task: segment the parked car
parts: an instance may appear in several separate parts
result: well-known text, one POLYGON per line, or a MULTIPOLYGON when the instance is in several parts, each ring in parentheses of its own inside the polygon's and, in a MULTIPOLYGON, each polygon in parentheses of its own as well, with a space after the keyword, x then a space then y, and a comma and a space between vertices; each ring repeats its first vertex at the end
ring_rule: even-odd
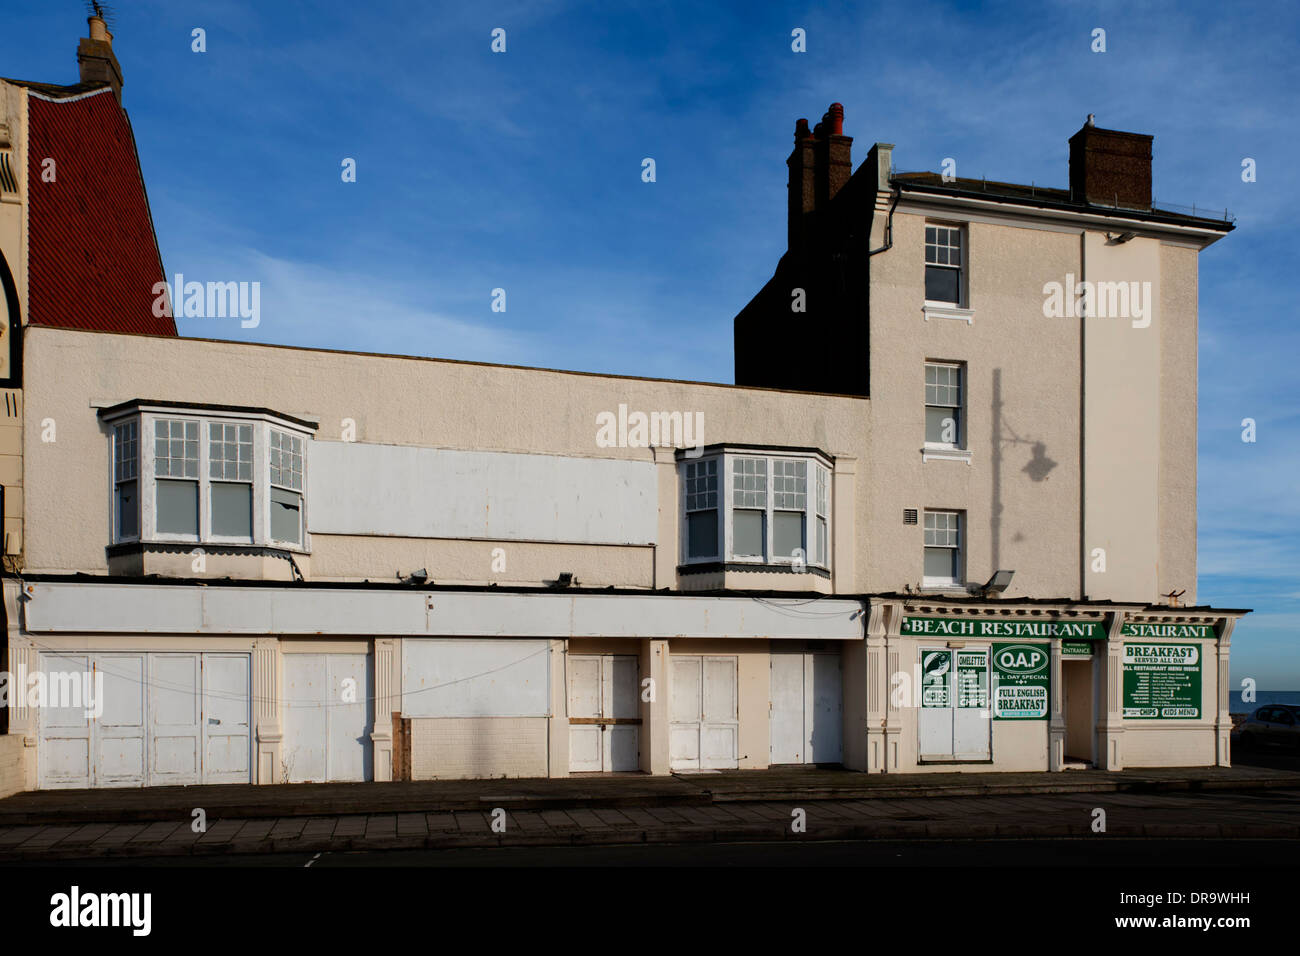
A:
POLYGON ((1233 745, 1245 749, 1280 748, 1300 751, 1300 707, 1292 705, 1270 705, 1257 708, 1233 731, 1233 745))

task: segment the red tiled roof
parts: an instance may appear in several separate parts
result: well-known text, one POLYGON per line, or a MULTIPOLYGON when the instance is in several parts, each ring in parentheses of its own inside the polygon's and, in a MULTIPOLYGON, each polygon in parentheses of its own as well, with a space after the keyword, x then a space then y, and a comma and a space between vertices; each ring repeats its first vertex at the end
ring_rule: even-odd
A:
POLYGON ((91 330, 177 335, 174 319, 153 315, 154 285, 165 280, 131 127, 111 90, 105 90, 73 99, 49 100, 30 92, 28 97, 29 123, 28 179, 29 203, 29 320, 31 324, 91 330), (55 181, 42 180, 44 159, 55 159, 55 181))

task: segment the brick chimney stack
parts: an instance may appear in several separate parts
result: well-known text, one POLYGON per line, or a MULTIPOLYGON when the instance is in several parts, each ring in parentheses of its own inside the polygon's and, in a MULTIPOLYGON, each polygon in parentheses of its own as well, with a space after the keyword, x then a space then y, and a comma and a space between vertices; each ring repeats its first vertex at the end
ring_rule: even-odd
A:
POLYGON ((99 5, 95 4, 95 14, 88 18, 89 37, 80 39, 77 55, 82 83, 106 83, 111 86, 120 105, 123 80, 120 65, 112 49, 112 35, 108 30, 99 5))
POLYGON ((833 103, 818 124, 810 132, 807 119, 800 119, 796 122, 794 150, 788 160, 789 176, 788 250, 795 255, 810 251, 817 244, 817 232, 824 227, 828 205, 850 178, 852 138, 842 134, 844 110, 841 104, 833 103))
POLYGON ((1152 196, 1152 135, 1097 128, 1091 113, 1086 123, 1069 141, 1069 185, 1071 201, 1138 209, 1150 209, 1152 196))

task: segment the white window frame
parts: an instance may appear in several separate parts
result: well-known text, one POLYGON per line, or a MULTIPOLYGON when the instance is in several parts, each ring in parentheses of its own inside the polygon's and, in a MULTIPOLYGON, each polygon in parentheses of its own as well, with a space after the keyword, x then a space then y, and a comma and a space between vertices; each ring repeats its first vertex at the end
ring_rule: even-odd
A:
POLYGON ((928 410, 933 407, 957 408, 958 412, 957 418, 958 432, 956 441, 952 443, 930 441, 929 436, 923 433, 922 458, 923 462, 933 459, 963 461, 969 465, 971 461, 971 453, 968 446, 968 363, 943 360, 928 360, 923 364, 926 374, 931 367, 956 369, 958 373, 959 405, 953 406, 932 404, 925 392, 929 386, 928 381, 923 384, 923 398, 926 420, 923 427, 928 429, 928 410))
POLYGON ((142 499, 143 477, 141 473, 141 446, 140 423, 138 418, 127 418, 114 422, 110 427, 110 468, 112 475, 110 494, 110 516, 112 540, 123 543, 140 541, 142 529, 142 499), (135 488, 136 532, 131 535, 121 534, 120 523, 119 487, 126 483, 134 484, 135 488), (134 442, 136 447, 134 458, 125 460, 133 461, 134 466, 133 475, 128 478, 118 478, 117 471, 119 446, 121 430, 131 426, 135 433, 134 442))
MULTIPOLYGON (((928 319, 931 313, 940 314, 944 312, 963 313, 941 316, 954 318, 969 319, 968 267, 969 259, 969 231, 966 223, 932 220, 926 219, 922 229, 939 228, 958 231, 960 239, 960 262, 956 268, 958 275, 958 300, 954 302, 924 298, 924 302, 928 319)), ((922 280, 922 290, 925 297, 925 272, 931 265, 937 268, 952 269, 952 264, 929 263, 925 258, 925 250, 928 244, 923 230, 922 237, 923 264, 922 280)))
POLYGON ((713 555, 690 556, 690 514, 713 511, 715 515, 715 526, 719 523, 725 510, 723 487, 725 476, 724 456, 717 455, 683 461, 679 465, 682 521, 681 526, 682 543, 680 550, 683 563, 719 562, 722 558, 724 543, 720 527, 715 527, 715 538, 718 546, 713 555), (715 500, 712 508, 703 508, 689 509, 689 495, 687 482, 690 480, 689 473, 692 467, 703 467, 706 463, 713 463, 715 468, 714 474, 705 476, 713 479, 715 486, 712 493, 715 500))
POLYGON ((681 542, 679 549, 680 563, 684 566, 695 564, 746 564, 761 567, 789 567, 797 562, 792 556, 774 557, 775 512, 798 510, 775 507, 773 474, 775 461, 807 461, 805 505, 802 511, 804 518, 804 566, 830 572, 833 538, 832 526, 833 467, 830 461, 816 452, 734 448, 724 448, 691 462, 713 459, 718 460, 718 538, 721 554, 709 557, 692 557, 688 555, 689 534, 686 505, 686 460, 679 462, 679 492, 681 499, 679 522, 681 542), (736 499, 734 487, 735 462, 746 457, 766 461, 766 501, 764 509, 764 554, 760 556, 734 555, 733 520, 736 499), (825 560, 819 560, 817 545, 818 517, 826 521, 825 560), (819 472, 823 474, 824 500, 818 501, 817 485, 819 472))
POLYGON ((308 453, 312 430, 269 413, 257 411, 219 410, 139 405, 126 409, 105 421, 109 427, 110 449, 109 461, 110 539, 114 545, 136 543, 210 545, 218 547, 267 547, 307 554, 311 550, 306 518, 309 490, 308 453), (199 435, 198 478, 181 479, 198 483, 199 512, 197 536, 157 532, 157 482, 171 479, 157 476, 154 449, 156 420, 196 421, 199 435), (209 424, 240 424, 252 426, 252 538, 213 535, 212 530, 211 485, 224 480, 211 478, 209 438, 209 424), (301 542, 281 542, 270 537, 271 511, 269 446, 271 429, 287 433, 303 441, 302 489, 286 489, 302 495, 301 542), (118 524, 116 483, 116 445, 119 426, 131 421, 136 423, 138 455, 137 464, 138 536, 122 537, 118 524))
POLYGON ((933 508, 924 510, 921 521, 923 545, 922 568, 922 588, 947 590, 956 589, 965 589, 966 547, 966 514, 963 510, 933 508), (954 578, 934 577, 925 574, 924 565, 925 550, 932 547, 947 547, 942 545, 932 545, 925 541, 926 517, 939 514, 956 516, 957 545, 950 549, 956 552, 956 569, 954 578))
POLYGON ((287 429, 271 424, 266 428, 268 490, 266 496, 266 524, 267 538, 278 546, 301 548, 305 545, 306 533, 306 466, 308 437, 297 431, 287 429), (271 434, 277 431, 301 442, 301 457, 302 461, 300 487, 295 488, 290 484, 275 481, 272 476, 270 461, 272 453, 271 444, 271 434), (298 541, 285 541, 274 537, 271 512, 272 508, 271 489, 276 489, 298 495, 299 499, 299 532, 298 541))
POLYGON ((200 426, 200 474, 201 478, 200 493, 200 531, 206 531, 205 540, 218 544, 250 546, 258 540, 258 448, 259 428, 254 421, 242 419, 222 419, 207 417, 202 420, 200 426), (252 427, 252 476, 248 481, 221 479, 212 479, 211 474, 210 428, 212 424, 241 426, 247 425, 252 427), (212 518, 212 486, 217 483, 249 484, 252 488, 250 502, 252 510, 251 521, 251 536, 247 538, 236 536, 218 536, 211 530, 212 518))

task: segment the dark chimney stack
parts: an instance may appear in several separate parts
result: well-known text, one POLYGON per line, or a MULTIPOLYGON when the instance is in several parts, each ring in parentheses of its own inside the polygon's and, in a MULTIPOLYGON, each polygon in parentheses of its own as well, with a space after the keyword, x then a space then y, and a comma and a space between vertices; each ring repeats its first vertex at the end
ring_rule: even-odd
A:
POLYGON ((77 56, 80 70, 80 82, 85 83, 106 83, 112 88, 120 105, 123 82, 121 69, 112 47, 112 35, 108 30, 97 3, 94 15, 88 18, 89 37, 80 39, 77 56))
POLYGON ((1069 186, 1071 202, 1150 210, 1152 196, 1152 135, 1102 129, 1095 126, 1093 114, 1089 114, 1088 121, 1069 141, 1069 186))
POLYGON ((800 119, 796 122, 794 150, 788 160, 789 174, 788 213, 788 250, 798 255, 809 250, 816 242, 817 231, 823 227, 828 205, 850 178, 852 137, 843 136, 843 106, 834 102, 810 133, 807 119, 800 119))

